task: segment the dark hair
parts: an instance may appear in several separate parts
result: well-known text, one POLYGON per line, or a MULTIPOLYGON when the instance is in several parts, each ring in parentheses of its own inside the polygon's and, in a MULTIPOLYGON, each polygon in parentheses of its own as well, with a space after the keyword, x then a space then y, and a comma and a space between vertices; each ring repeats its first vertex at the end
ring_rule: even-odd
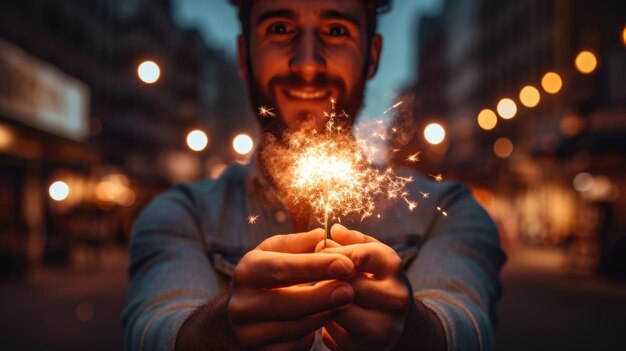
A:
MULTIPOLYGON (((377 17, 378 15, 388 11, 391 7, 392 0, 361 0, 366 9, 367 17, 367 30, 368 38, 372 37, 376 31, 377 23, 377 17)), ((241 23, 243 36, 247 39, 249 38, 250 28, 249 17, 252 4, 257 0, 230 0, 228 1, 239 9, 239 19, 241 23)))

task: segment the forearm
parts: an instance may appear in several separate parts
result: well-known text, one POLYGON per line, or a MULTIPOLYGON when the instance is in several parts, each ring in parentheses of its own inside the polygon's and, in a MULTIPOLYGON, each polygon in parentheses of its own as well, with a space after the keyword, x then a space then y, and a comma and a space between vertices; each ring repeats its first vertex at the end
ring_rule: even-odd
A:
POLYGON ((230 322, 228 318, 227 308, 228 304, 228 296, 223 294, 201 306, 189 316, 179 331, 176 342, 176 351, 183 351, 210 350, 235 350, 239 349, 237 339, 230 322))
POLYGON ((447 344, 445 332, 442 324, 438 317, 418 299, 415 298, 406 319, 405 326, 401 337, 393 350, 413 350, 438 351, 447 349, 447 344))

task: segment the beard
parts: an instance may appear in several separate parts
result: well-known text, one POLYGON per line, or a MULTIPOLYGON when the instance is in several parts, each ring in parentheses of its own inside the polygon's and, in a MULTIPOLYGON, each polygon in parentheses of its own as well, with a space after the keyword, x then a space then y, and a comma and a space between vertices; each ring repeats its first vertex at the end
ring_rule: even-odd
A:
MULTIPOLYGON (((253 109, 262 106, 275 109, 276 117, 269 118, 257 116, 263 133, 268 133, 280 140, 283 134, 291 128, 285 121, 285 109, 281 106, 275 93, 281 89, 297 89, 304 86, 313 88, 320 91, 332 91, 336 100, 336 111, 340 113, 344 112, 348 117, 347 125, 351 126, 359 112, 363 102, 365 87, 365 73, 359 80, 350 94, 348 95, 345 83, 342 79, 323 73, 317 74, 312 82, 304 81, 299 75, 290 73, 272 78, 266 86, 262 86, 252 70, 252 64, 248 62, 249 81, 248 90, 253 109)), ((294 119, 298 121, 298 127, 311 123, 316 126, 315 120, 320 121, 325 110, 310 112, 298 112, 294 119)), ((331 106, 329 101, 325 111, 329 111, 331 106)), ((321 126, 317 122, 318 130, 321 126)))

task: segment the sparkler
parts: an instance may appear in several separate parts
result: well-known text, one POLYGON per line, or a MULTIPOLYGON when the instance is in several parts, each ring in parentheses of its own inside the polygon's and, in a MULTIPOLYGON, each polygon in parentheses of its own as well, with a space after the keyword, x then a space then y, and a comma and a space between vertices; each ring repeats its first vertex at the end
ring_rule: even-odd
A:
POLYGON ((261 155, 269 172, 273 178, 281 198, 294 209, 303 206, 309 209, 314 217, 325 229, 324 245, 330 236, 329 222, 350 215, 358 215, 363 220, 373 214, 377 206, 379 196, 388 200, 403 199, 411 212, 418 206, 417 202, 409 200, 409 194, 404 185, 413 181, 412 177, 401 177, 395 174, 392 168, 381 170, 373 166, 371 158, 367 156, 375 153, 376 148, 366 140, 355 138, 350 132, 350 128, 339 118, 349 117, 344 113, 336 114, 336 101, 331 99, 331 112, 324 113, 328 119, 324 127, 324 132, 304 129, 286 133, 282 143, 271 137, 261 155))
POLYGON ((248 218, 248 223, 251 224, 256 224, 257 221, 259 217, 259 215, 250 215, 248 218))

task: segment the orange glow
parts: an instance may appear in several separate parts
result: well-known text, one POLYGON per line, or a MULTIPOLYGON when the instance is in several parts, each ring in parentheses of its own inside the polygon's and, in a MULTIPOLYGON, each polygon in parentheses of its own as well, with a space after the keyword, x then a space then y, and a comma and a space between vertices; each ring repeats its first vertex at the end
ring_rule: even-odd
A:
POLYGON ((507 119, 511 119, 516 116, 517 111, 517 107, 515 103, 512 99, 506 98, 504 98, 499 101, 497 108, 498 113, 502 118, 507 119))
POLYGON ((3 149, 8 147, 13 143, 14 139, 14 135, 10 129, 1 124, 0 125, 0 149, 3 149))
POLYGON ((598 61, 595 54, 590 51, 582 50, 576 57, 575 61, 575 65, 579 72, 585 74, 589 74, 595 71, 598 65, 598 61))
POLYGON ((499 157, 504 159, 509 157, 512 154, 513 150, 513 143, 507 138, 502 137, 504 138, 499 138, 495 143, 493 149, 495 154, 499 157))
POLYGON ((622 40, 624 45, 626 45, 626 26, 624 26, 622 33, 622 40))
POLYGON ((521 103, 525 106, 529 108, 535 107, 539 104, 540 100, 540 93, 538 89, 533 86, 529 85, 521 89, 519 96, 521 103))
POLYGON ((559 92, 562 88, 563 84, 562 78, 557 73, 553 72, 548 72, 543 76, 541 84, 543 88, 547 93, 551 94, 555 94, 559 92))
POLYGON ((478 115, 477 119, 479 127, 485 130, 491 130, 495 128, 497 124, 497 117, 494 111, 493 111, 489 109, 483 109, 478 115))

